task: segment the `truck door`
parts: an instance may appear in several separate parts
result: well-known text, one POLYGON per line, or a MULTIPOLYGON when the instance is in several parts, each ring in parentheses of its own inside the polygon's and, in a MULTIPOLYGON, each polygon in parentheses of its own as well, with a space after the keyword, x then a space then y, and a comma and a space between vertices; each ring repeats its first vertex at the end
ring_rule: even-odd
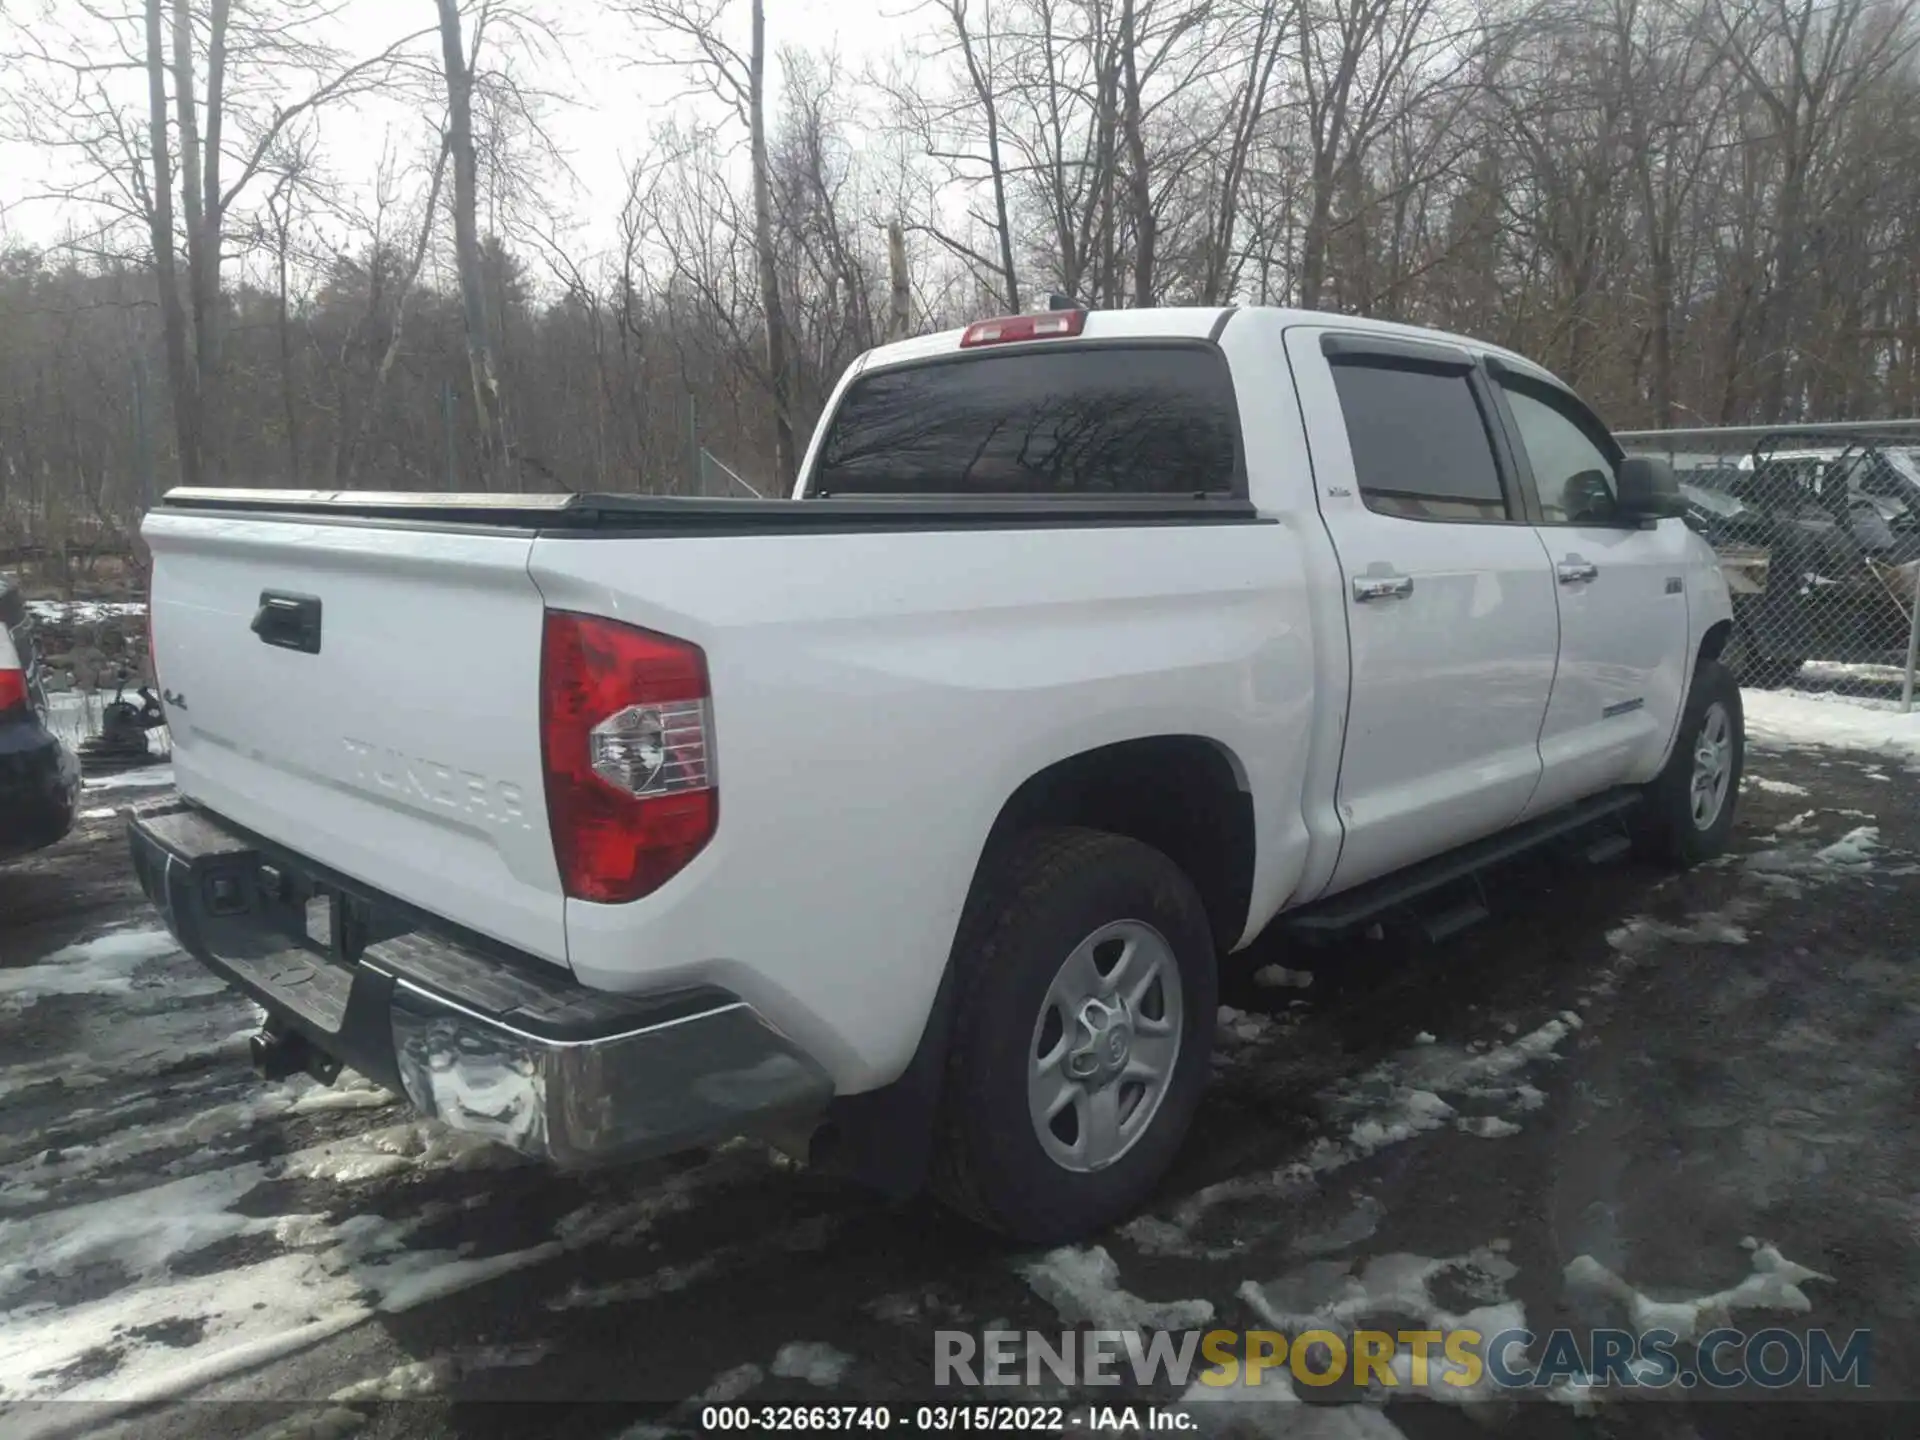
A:
POLYGON ((1552 567, 1524 512, 1486 378, 1469 352, 1452 346, 1299 326, 1288 331, 1289 354, 1305 419, 1320 513, 1341 563, 1351 654, 1351 683, 1337 794, 1345 836, 1328 894, 1505 827, 1521 816, 1541 776, 1538 737, 1551 690, 1558 640, 1552 567))
POLYGON ((1615 506, 1614 471, 1622 452, 1605 427, 1582 402, 1558 384, 1490 359, 1488 368, 1499 410, 1510 432, 1517 470, 1554 573, 1560 632, 1559 664, 1539 743, 1544 773, 1526 813, 1537 814, 1618 784, 1649 781, 1659 771, 1683 701, 1688 665, 1687 529, 1679 518, 1648 525, 1618 516, 1615 506))

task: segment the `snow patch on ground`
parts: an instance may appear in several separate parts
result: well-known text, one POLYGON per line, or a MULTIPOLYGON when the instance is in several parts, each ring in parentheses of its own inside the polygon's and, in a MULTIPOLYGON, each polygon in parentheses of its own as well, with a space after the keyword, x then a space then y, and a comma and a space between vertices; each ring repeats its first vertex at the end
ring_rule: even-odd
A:
POLYGON ((1491 1139, 1508 1137, 1520 1133, 1521 1127, 1517 1124, 1497 1116, 1458 1117, 1455 1121, 1456 1129, 1478 1137, 1491 1139))
POLYGON ((1794 783, 1748 774, 1742 780, 1742 789, 1755 789, 1768 793, 1794 797, 1806 797, 1811 793, 1805 788, 1794 783))
POLYGON ((1704 1295, 1671 1300, 1654 1300, 1589 1255, 1578 1256, 1564 1268, 1564 1279, 1570 1292, 1609 1299, 1623 1306, 1631 1325, 1638 1330, 1666 1329, 1677 1335, 1679 1344, 1691 1343, 1714 1328, 1731 1325, 1738 1311, 1809 1314, 1813 1304, 1801 1286, 1812 1279, 1832 1283, 1832 1277, 1786 1259, 1775 1246, 1749 1239, 1742 1243, 1751 1253, 1751 1274, 1732 1287, 1704 1295))
POLYGON ((764 1381, 765 1373, 758 1364, 747 1363, 732 1368, 722 1373, 695 1397, 695 1404, 725 1404, 736 1400, 764 1381))
MULTIPOLYGON (((293 1116, 384 1108, 397 1103, 397 1098, 360 1077, 351 1076, 335 1091, 302 1076, 281 1086, 251 1091, 244 1100, 201 1107, 181 1119, 119 1125, 96 1142, 61 1145, 0 1169, 0 1211, 43 1203, 61 1191, 70 1199, 74 1187, 139 1160, 171 1150, 200 1146, 199 1155, 213 1157, 212 1147, 222 1140, 244 1143, 250 1131, 268 1121, 293 1116)), ((397 1153, 400 1147, 386 1130, 336 1143, 346 1148, 361 1140, 397 1153)), ((412 1158, 393 1168, 422 1163, 420 1157, 439 1158, 430 1142, 413 1147, 412 1158)), ((90 1118, 84 1110, 69 1118, 90 1118)), ((474 1168, 450 1164, 445 1168, 474 1168)))
POLYGON ((1643 916, 1633 917, 1605 934, 1607 943, 1616 952, 1629 957, 1641 956, 1666 943, 1690 945, 1744 945, 1750 937, 1741 923, 1757 913, 1760 905, 1748 899, 1735 899, 1721 911, 1705 912, 1687 917, 1684 923, 1674 923, 1643 916))
MULTIPOLYGON (((287 1160, 279 1178, 318 1180, 341 1185, 362 1183, 412 1170, 463 1171, 507 1168, 523 1163, 517 1153, 473 1135, 452 1130, 433 1121, 411 1120, 349 1136, 299 1152, 287 1160)), ((288 1101, 288 1111, 298 1101, 288 1101)), ((319 1097, 307 1096, 308 1103, 319 1097)))
MULTIPOLYGON (((1518 1273, 1500 1241, 1456 1256, 1435 1258, 1400 1252, 1369 1258, 1355 1267, 1351 1261, 1316 1260, 1269 1282, 1244 1281, 1237 1293, 1266 1325, 1294 1336, 1318 1328, 1344 1334, 1358 1328, 1474 1329, 1487 1336, 1525 1327, 1525 1308, 1508 1296, 1507 1285, 1518 1273), (1457 1315, 1435 1300, 1431 1287, 1443 1276, 1477 1304, 1457 1315)), ((1442 1355, 1429 1353, 1422 1384, 1417 1384, 1411 1351, 1400 1347, 1391 1362, 1400 1390, 1424 1393, 1431 1399, 1462 1404, 1487 1400, 1499 1393, 1483 1372, 1474 1384, 1466 1384, 1467 1366, 1454 1366, 1442 1355)))
POLYGON ((1269 988, 1310 988, 1314 982, 1314 975, 1309 972, 1289 969, 1277 964, 1260 967, 1253 976, 1256 984, 1269 988))
POLYGON ((818 1342, 792 1342, 781 1347, 771 1363, 770 1372, 777 1377, 802 1380, 820 1387, 830 1387, 839 1383, 853 1363, 853 1357, 829 1345, 818 1342))
POLYGON ((83 791, 89 795, 102 792, 126 790, 148 790, 174 787, 177 782, 172 764, 159 764, 113 774, 84 778, 83 791))
MULTIPOLYGON (((1744 858, 1745 869, 1763 876, 1788 877, 1797 880, 1828 880, 1870 873, 1882 852, 1879 827, 1872 825, 1857 827, 1831 843, 1821 845, 1811 842, 1784 845, 1752 853, 1744 858)), ((1776 831, 1776 836, 1793 833, 1802 828, 1794 821, 1776 831)))
POLYGON ((1856 868, 1870 865, 1881 846, 1878 826, 1861 826, 1849 832, 1839 840, 1817 851, 1814 858, 1825 865, 1841 868, 1856 868))
POLYGON ((0 1000, 17 1006, 60 995, 119 995, 133 990, 136 973, 151 962, 180 954, 178 945, 163 927, 144 927, 117 931, 55 951, 35 964, 0 971, 0 1000))
POLYGON ((1223 1005, 1218 1008, 1216 1034, 1219 1042, 1224 1045, 1260 1041, 1276 1024, 1274 1017, 1266 1014, 1242 1010, 1223 1005))
MULTIPOLYGON (((313 1213, 258 1213, 248 1197, 265 1182, 308 1176, 348 1185, 371 1173, 384 1179, 400 1168, 451 1170, 480 1164, 476 1148, 440 1142, 411 1126, 393 1126, 270 1161, 233 1165, 122 1195, 0 1223, 0 1394, 10 1402, 60 1398, 129 1406, 178 1395, 257 1364, 299 1351, 376 1315, 402 1312, 592 1245, 621 1244, 663 1203, 658 1194, 588 1204, 556 1225, 550 1237, 518 1250, 486 1256, 465 1245, 450 1249, 410 1249, 422 1227, 445 1216, 445 1204, 395 1217, 360 1208, 340 1219, 313 1213), (210 1248, 239 1244, 242 1260, 201 1274, 180 1273, 210 1248), (71 1303, 48 1297, 74 1282, 98 1297, 71 1303)), ((664 1189, 682 1197, 698 1183, 693 1170, 664 1189)), ((293 1091, 289 1109, 311 1093, 293 1091)))
POLYGON ((452 1356, 441 1356, 401 1365, 384 1375, 353 1383, 335 1391, 327 1398, 336 1403, 390 1402, 417 1399, 443 1391, 459 1376, 458 1366, 452 1356))
POLYGON ((1207 1299, 1158 1302, 1145 1300, 1120 1287, 1119 1267, 1104 1247, 1097 1245, 1086 1247, 1061 1247, 1017 1267, 1037 1295, 1053 1306, 1065 1324, 1115 1330, 1173 1330, 1199 1328, 1211 1322, 1216 1311, 1207 1299))
POLYGON ((1323 1136, 1297 1158, 1273 1170, 1224 1180, 1194 1193, 1167 1213, 1139 1217, 1119 1232, 1146 1253, 1228 1259, 1289 1222, 1287 1198, 1314 1191, 1323 1177, 1417 1135, 1449 1126, 1462 1104, 1511 1122, 1543 1105, 1544 1093, 1521 1079, 1521 1071, 1558 1060, 1557 1048, 1584 1025, 1578 1013, 1565 1011, 1522 1036, 1477 1050, 1436 1043, 1414 1045, 1319 1097, 1330 1119, 1345 1126, 1339 1137, 1323 1136), (1232 1241, 1211 1245, 1197 1235, 1216 1215, 1233 1211, 1232 1241))
MULTIPOLYGON (((231 1207, 265 1178, 261 1166, 249 1164, 162 1184, 135 1193, 18 1220, 0 1221, 0 1256, 15 1257, 0 1261, 0 1313, 11 1308, 7 1302, 42 1281, 69 1277, 86 1267, 111 1266, 134 1281, 163 1276, 173 1257, 272 1228, 276 1221, 238 1214, 231 1207)), ((4 1350, 0 1350, 0 1375, 5 1375, 4 1350)))
MULTIPOLYGON (((67 1093, 97 1089, 115 1078, 160 1076, 172 1067, 216 1057, 243 1057, 246 1040, 258 1023, 247 1023, 253 1008, 224 995, 210 1003, 153 1013, 131 1003, 117 1002, 112 1013, 73 1038, 74 1048, 46 1058, 0 1067, 0 1100, 43 1087, 57 1087, 67 1093)), ((117 1106, 138 1106, 146 1102, 141 1094, 117 1102, 117 1106)), ((93 1110, 69 1112, 69 1120, 96 1118, 93 1110)))
POLYGON ((1395 1086, 1391 1095, 1374 1112, 1363 1116, 1348 1131, 1346 1143, 1357 1156, 1364 1156, 1422 1133, 1440 1128, 1454 1115, 1453 1107, 1430 1090, 1395 1086))
POLYGON ((383 1375, 353 1383, 333 1392, 327 1399, 334 1404, 399 1401, 426 1397, 449 1389, 464 1376, 493 1370, 528 1367, 539 1363, 552 1353, 552 1345, 545 1341, 519 1345, 479 1346, 404 1364, 383 1375))
POLYGON ((1809 660, 1804 662, 1796 678, 1801 680, 1823 682, 1828 684, 1865 683, 1895 687, 1901 686, 1905 677, 1903 666, 1858 662, 1841 662, 1821 660, 1809 660))
POLYGON ((399 1097, 364 1077, 348 1072, 331 1088, 311 1081, 304 1088, 297 1084, 306 1077, 295 1077, 295 1092, 286 1112, 293 1115, 307 1115, 388 1108, 399 1102, 399 1097))
POLYGON ((1894 702, 1874 702, 1855 697, 1748 689, 1742 692, 1746 737, 1750 743, 1763 748, 1805 746, 1843 748, 1906 758, 1920 756, 1920 712, 1903 715, 1888 706, 1894 702))

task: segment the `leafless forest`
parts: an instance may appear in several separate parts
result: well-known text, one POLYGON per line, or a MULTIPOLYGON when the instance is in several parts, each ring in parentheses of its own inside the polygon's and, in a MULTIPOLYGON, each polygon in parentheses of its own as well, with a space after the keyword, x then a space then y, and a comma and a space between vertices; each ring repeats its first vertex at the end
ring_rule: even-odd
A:
POLYGON ((1621 427, 1920 413, 1920 23, 1915 0, 936 0, 901 20, 898 52, 881 64, 766 44, 762 0, 601 0, 631 50, 631 83, 687 99, 632 145, 631 173, 585 217, 561 213, 548 180, 567 165, 547 122, 557 107, 592 103, 533 82, 582 10, 533 0, 391 0, 419 12, 419 30, 380 50, 354 51, 320 0, 0 0, 0 126, 59 155, 61 232, 0 252, 0 549, 124 549, 146 497, 179 482, 336 487, 743 492, 701 450, 766 492, 787 482, 829 388, 852 355, 886 338, 1034 305, 1056 290, 1101 307, 1226 302, 1291 304, 1429 323, 1503 342, 1550 363, 1621 427), (362 153, 326 144, 341 115, 372 102, 409 107, 424 142, 362 153))

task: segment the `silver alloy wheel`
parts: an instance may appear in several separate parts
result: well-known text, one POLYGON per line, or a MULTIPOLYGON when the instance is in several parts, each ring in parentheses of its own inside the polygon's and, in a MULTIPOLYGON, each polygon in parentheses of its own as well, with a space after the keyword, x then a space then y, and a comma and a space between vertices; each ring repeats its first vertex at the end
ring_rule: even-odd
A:
POLYGON ((1697 829, 1704 831, 1713 828, 1725 804, 1731 779, 1732 759, 1731 720, 1723 703, 1713 702, 1705 711, 1694 744, 1694 758, 1690 794, 1692 819, 1697 829))
POLYGON ((1110 1166, 1124 1156, 1149 1128, 1168 1091, 1180 1052, 1183 1024, 1183 998, 1179 966, 1169 942, 1152 925, 1124 919, 1100 927, 1073 949, 1055 976, 1036 1019, 1029 1047, 1029 1110, 1037 1137, 1049 1157, 1069 1171, 1090 1172, 1110 1166))

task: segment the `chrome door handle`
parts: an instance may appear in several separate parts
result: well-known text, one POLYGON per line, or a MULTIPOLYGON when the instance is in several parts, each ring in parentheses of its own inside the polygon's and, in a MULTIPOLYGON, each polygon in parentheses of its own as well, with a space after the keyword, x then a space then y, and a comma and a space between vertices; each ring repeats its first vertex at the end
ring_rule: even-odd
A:
POLYGON ((1563 584, 1572 584, 1596 580, 1599 572, 1597 565, 1590 562, 1569 560, 1559 563, 1557 567, 1558 580, 1563 584))
POLYGON ((1412 576, 1396 575, 1367 575, 1353 577, 1353 595, 1356 602, 1366 602, 1384 599, 1404 598, 1412 594, 1414 582, 1412 576))

